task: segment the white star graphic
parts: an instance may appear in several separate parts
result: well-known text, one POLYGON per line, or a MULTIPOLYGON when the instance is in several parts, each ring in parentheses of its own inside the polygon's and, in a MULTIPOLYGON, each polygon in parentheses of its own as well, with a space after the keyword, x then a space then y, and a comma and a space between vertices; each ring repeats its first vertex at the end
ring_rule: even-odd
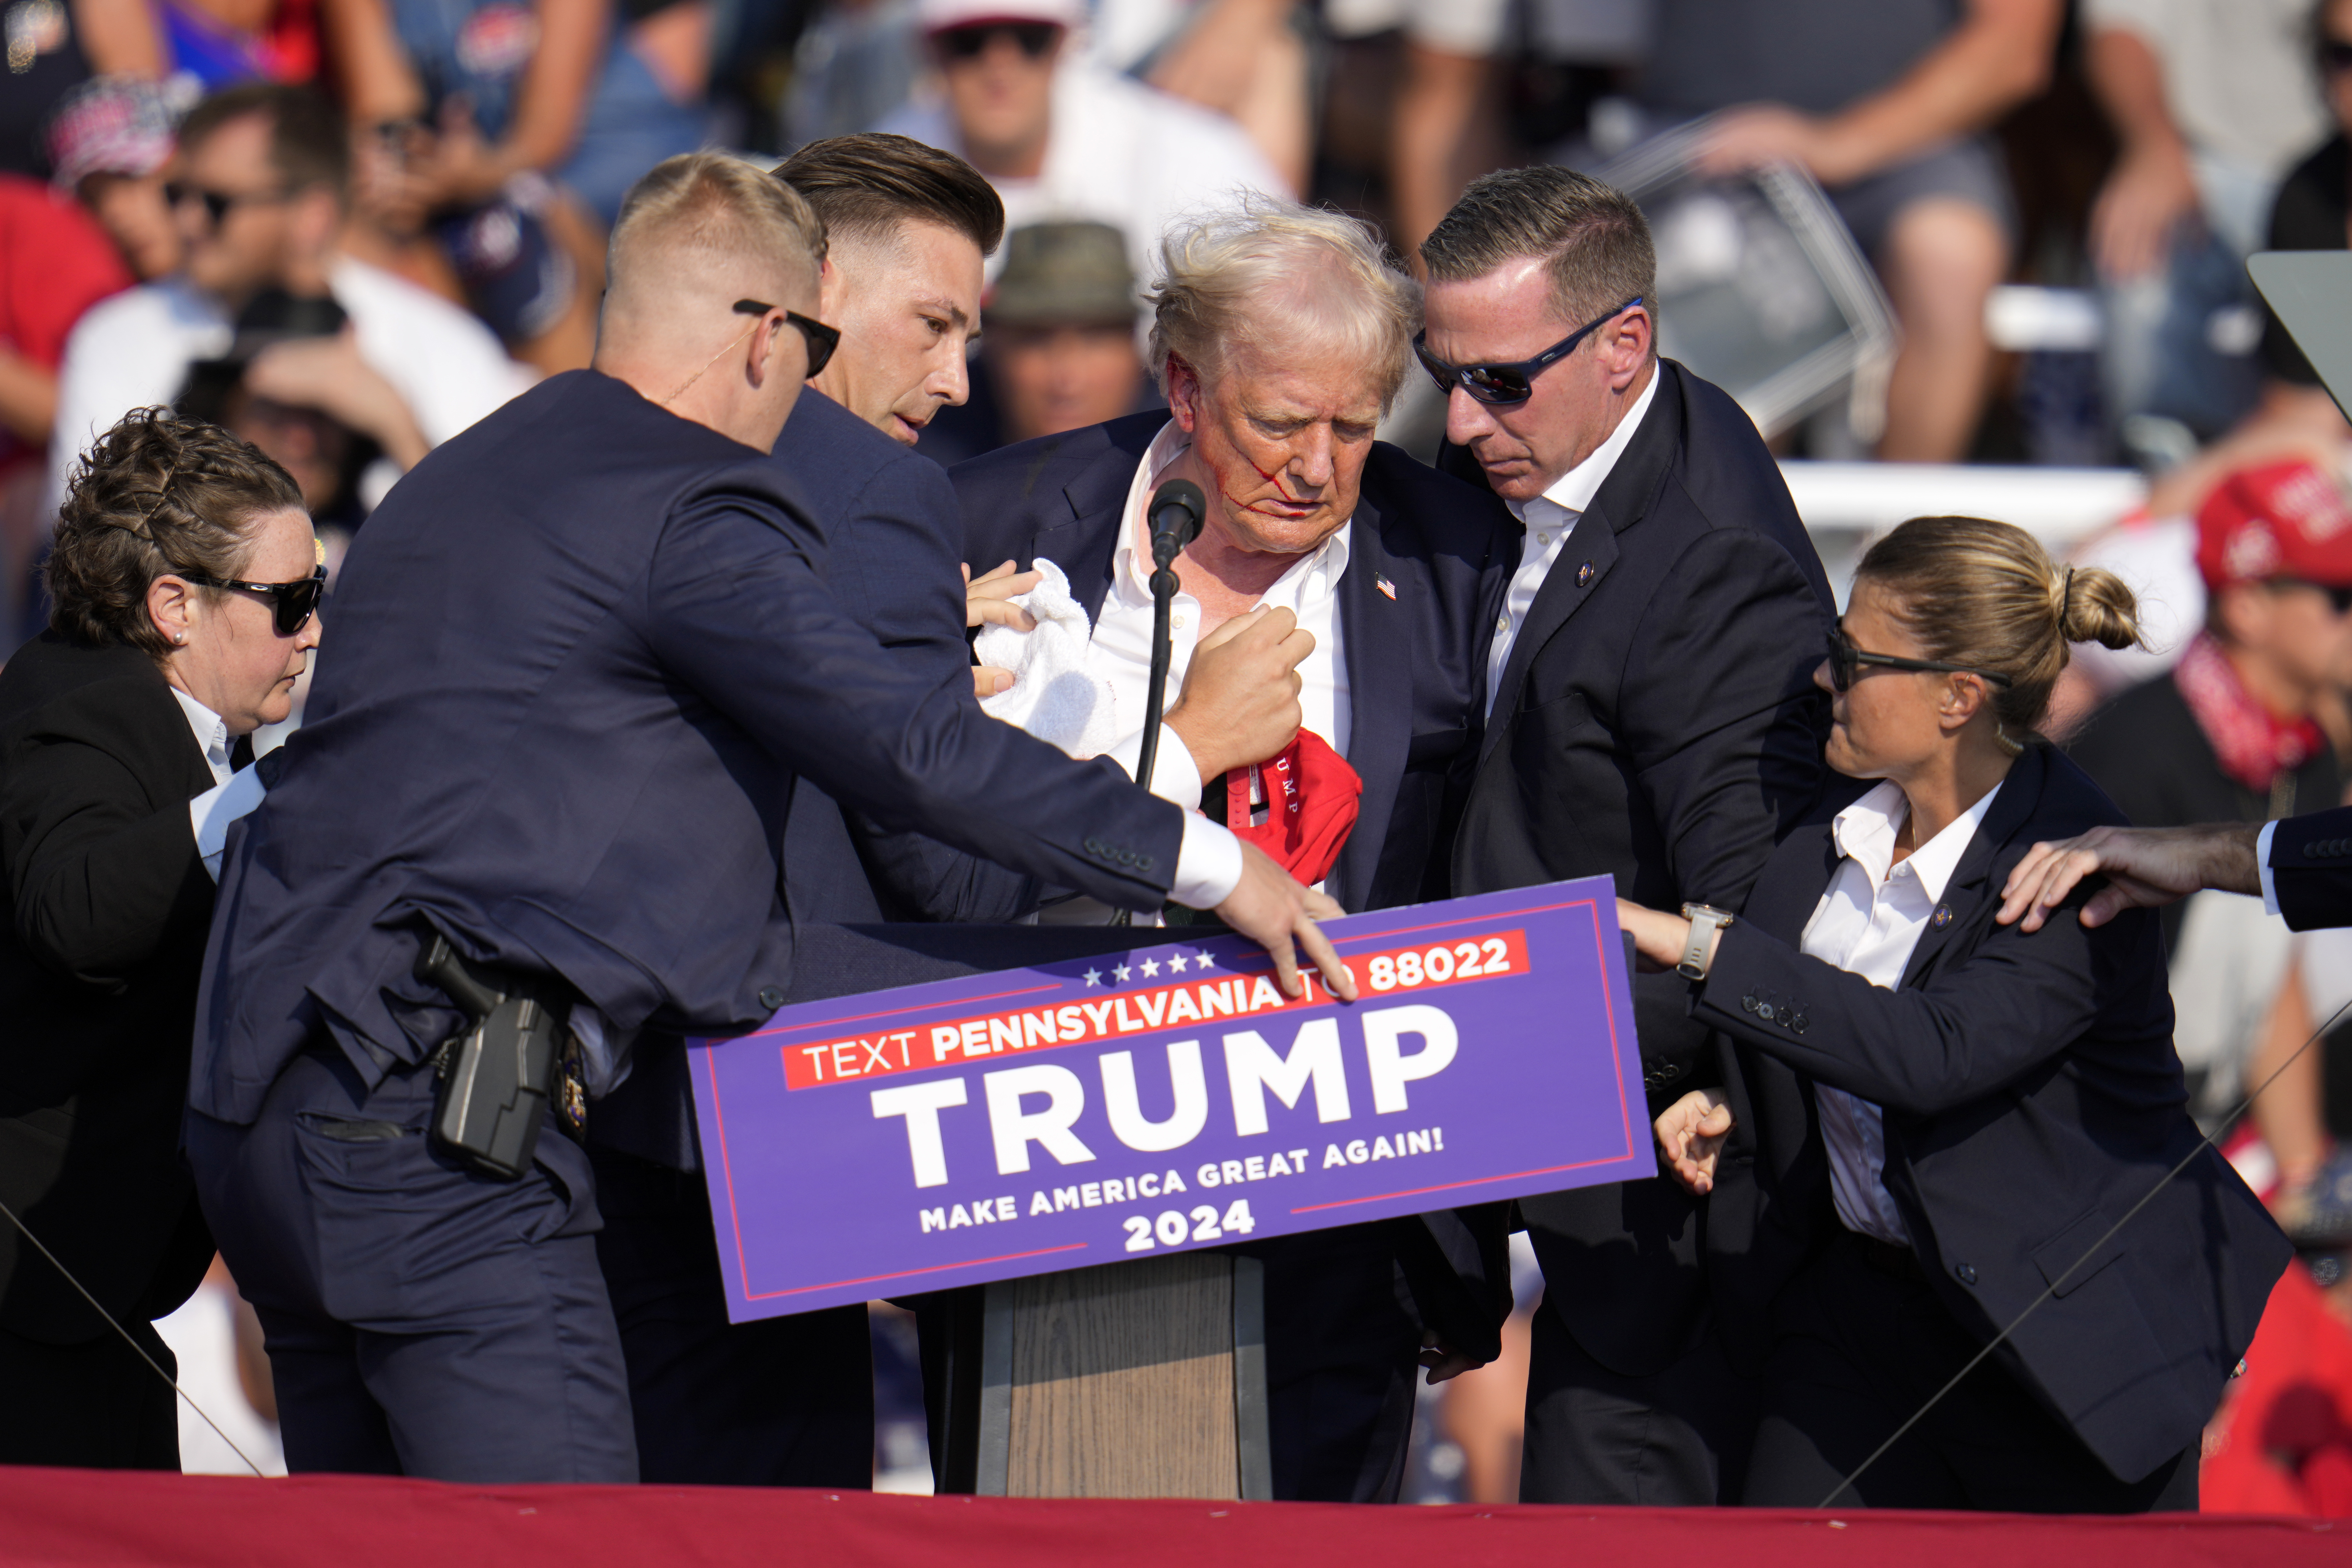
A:
POLYGON ((1089 988, 1100 984, 1101 972, 1097 969, 1090 968, 1084 974, 1085 983, 1089 988))
POLYGON ((1188 961, 1186 955, 1181 952, 1172 953, 1169 961, 1169 968, 1175 973, 1181 973, 1186 969, 1188 961))
POLYGON ((1215 961, 1213 955, 1205 952, 1195 955, 1195 962, 1200 968, 1205 970, 1214 967, 1215 961))
POLYGON ((1131 971, 1127 964, 1122 963, 1115 966, 1113 972, 1114 979, 1119 983, 1124 983, 1129 979, 1131 971))

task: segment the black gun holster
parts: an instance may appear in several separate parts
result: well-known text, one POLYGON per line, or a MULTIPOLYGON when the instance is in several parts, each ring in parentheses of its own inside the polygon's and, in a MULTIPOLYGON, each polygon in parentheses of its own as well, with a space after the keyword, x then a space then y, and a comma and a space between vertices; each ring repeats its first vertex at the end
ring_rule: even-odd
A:
POLYGON ((556 1101, 556 1125, 576 1139, 584 1131, 585 1099, 580 1049, 568 1024, 577 994, 560 979, 471 963, 463 958, 439 931, 427 931, 415 969, 416 978, 439 989, 466 1016, 468 1023, 442 1045, 432 1058, 438 1080, 432 1131, 438 1145, 478 1173, 507 1180, 518 1179, 529 1169, 552 1097, 556 1101))

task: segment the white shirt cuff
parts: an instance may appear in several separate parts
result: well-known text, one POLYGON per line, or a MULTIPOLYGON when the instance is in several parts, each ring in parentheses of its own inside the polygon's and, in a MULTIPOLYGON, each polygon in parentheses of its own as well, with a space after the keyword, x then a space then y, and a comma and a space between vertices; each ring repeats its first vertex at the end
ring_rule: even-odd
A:
POLYGON ((249 766, 234 773, 227 782, 190 798, 189 807, 195 845, 209 874, 218 882, 226 833, 230 825, 259 805, 266 795, 266 787, 255 768, 249 766))
POLYGON ((1211 910, 1226 901, 1240 881, 1244 866, 1240 840, 1226 828, 1194 811, 1187 811, 1176 874, 1171 891, 1171 900, 1196 910, 1211 910))
MULTIPOLYGON (((1153 794, 1190 811, 1199 810, 1202 795, 1202 782, 1197 763, 1181 736, 1171 727, 1162 723, 1150 787, 1153 794)), ((1133 779, 1139 763, 1142 731, 1139 730, 1106 752, 1133 779)))
POLYGON ((2279 916, 2282 912, 2278 903, 2271 861, 2273 839, 2280 820, 2273 819, 2262 827, 2255 847, 2261 891, 2265 910, 2269 915, 2279 916))

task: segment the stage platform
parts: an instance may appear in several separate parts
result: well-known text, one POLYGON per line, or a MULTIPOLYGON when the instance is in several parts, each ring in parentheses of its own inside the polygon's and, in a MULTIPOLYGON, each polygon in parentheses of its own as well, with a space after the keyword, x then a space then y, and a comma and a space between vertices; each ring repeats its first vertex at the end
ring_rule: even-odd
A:
POLYGON ((2137 1568, 2259 1563, 2267 1568, 2352 1563, 2352 1521, 2178 1514, 2120 1520, 1976 1515, 1452 1506, 1428 1508, 1172 1501, 1060 1501, 698 1488, 480 1487, 372 1478, 311 1477, 269 1479, 0 1468, 0 1563, 55 1565, 173 1564, 175 1568, 410 1568, 442 1563, 548 1568, 611 1564, 792 1563, 1024 1568, 1117 1563, 1121 1568, 1471 1568, 1738 1563, 1740 1567, 2074 1568, 2113 1563, 2137 1568))

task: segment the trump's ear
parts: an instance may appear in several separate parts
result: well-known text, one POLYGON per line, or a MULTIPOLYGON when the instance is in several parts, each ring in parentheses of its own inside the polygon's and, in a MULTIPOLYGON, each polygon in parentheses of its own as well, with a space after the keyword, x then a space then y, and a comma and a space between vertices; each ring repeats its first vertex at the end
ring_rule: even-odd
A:
POLYGON ((1181 356, 1171 353, 1168 361, 1168 395, 1171 409, 1181 428, 1188 435, 1195 435, 1202 412, 1202 384, 1197 373, 1181 356))

